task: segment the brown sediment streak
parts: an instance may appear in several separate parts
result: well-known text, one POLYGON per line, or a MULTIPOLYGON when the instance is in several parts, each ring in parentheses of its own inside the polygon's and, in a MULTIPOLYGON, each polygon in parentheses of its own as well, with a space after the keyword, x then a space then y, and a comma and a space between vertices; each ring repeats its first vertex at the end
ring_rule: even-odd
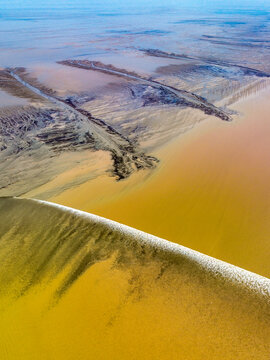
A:
POLYGON ((179 100, 179 104, 189 107, 201 110, 206 114, 215 116, 225 121, 230 121, 231 119, 230 115, 223 110, 210 103, 204 98, 196 94, 182 89, 178 89, 174 87, 166 85, 151 79, 143 77, 133 72, 131 72, 121 69, 119 69, 111 65, 106 65, 100 62, 95 61, 81 60, 65 60, 57 62, 60 64, 84 69, 98 71, 113 75, 118 76, 124 77, 132 80, 136 80, 153 87, 161 89, 168 93, 170 93, 177 96, 179 100))
MULTIPOLYGON (((156 158, 145 154, 132 143, 132 142, 102 120, 94 117, 87 111, 76 107, 70 100, 64 100, 57 97, 49 88, 48 92, 46 89, 37 87, 37 84, 33 85, 15 69, 9 69, 5 72, 29 91, 40 97, 45 99, 54 104, 59 108, 69 112, 77 117, 79 121, 87 123, 88 129, 85 133, 85 138, 92 147, 92 149, 110 151, 114 167, 113 174, 120 180, 128 177, 135 171, 140 169, 153 168, 158 161, 156 158)), ((53 142, 73 140, 75 135, 70 133, 71 134, 64 134, 64 139, 62 134, 54 134, 53 142)), ((51 141, 47 133, 38 136, 46 143, 51 141)))

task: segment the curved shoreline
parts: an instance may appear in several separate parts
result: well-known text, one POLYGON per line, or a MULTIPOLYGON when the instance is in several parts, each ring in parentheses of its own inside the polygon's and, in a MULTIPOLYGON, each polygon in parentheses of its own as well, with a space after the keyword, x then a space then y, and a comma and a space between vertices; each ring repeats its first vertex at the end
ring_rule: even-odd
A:
POLYGON ((229 280, 234 283, 251 289, 270 299, 270 279, 215 258, 170 241, 160 238, 123 224, 97 215, 58 204, 42 200, 34 199, 11 198, 16 201, 29 202, 36 203, 48 207, 58 209, 66 213, 74 216, 102 226, 114 232, 130 237, 135 241, 166 252, 183 257, 193 262, 195 266, 200 266, 204 271, 208 271, 214 275, 229 280))

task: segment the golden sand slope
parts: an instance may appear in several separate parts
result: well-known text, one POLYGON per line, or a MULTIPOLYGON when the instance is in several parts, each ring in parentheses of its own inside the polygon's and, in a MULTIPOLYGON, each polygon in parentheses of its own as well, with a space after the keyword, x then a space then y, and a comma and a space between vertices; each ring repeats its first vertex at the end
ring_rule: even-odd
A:
POLYGON ((177 359, 246 360, 253 359, 268 360, 270 341, 270 280, 180 246, 99 217, 60 206, 28 199, 1 198, 0 203, 0 300, 1 314, 0 337, 0 359, 103 359, 177 359))

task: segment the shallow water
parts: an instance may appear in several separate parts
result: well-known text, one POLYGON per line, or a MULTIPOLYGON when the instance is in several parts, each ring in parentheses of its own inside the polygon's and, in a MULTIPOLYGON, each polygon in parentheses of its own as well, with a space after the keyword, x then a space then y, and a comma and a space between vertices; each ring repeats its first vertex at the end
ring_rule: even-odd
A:
POLYGON ((4 91, 0 90, 0 107, 17 106, 25 105, 28 103, 27 100, 13 96, 4 91))
POLYGON ((35 77, 40 82, 49 88, 54 89, 60 96, 74 95, 74 93, 80 93, 87 92, 96 95, 106 87, 110 87, 110 85, 121 85, 125 84, 125 80, 117 78, 108 74, 98 73, 94 71, 82 71, 81 69, 69 68, 59 64, 40 64, 35 66, 31 70, 31 76, 35 77))
POLYGON ((268 99, 270 90, 266 89, 254 96, 233 106, 243 115, 232 123, 223 123, 213 119, 204 122, 168 146, 155 155, 162 159, 161 164, 154 174, 134 187, 132 180, 126 184, 115 184, 106 178, 101 182, 87 183, 51 199, 52 201, 95 213, 184 245, 266 276, 270 277, 269 256, 270 251, 269 244, 270 195, 269 191, 270 173, 269 169, 270 157, 269 140, 270 131, 268 117, 270 109, 268 99), (99 198, 94 194, 102 194, 103 192, 107 195, 99 198), (93 193, 93 198, 86 196, 93 193))
MULTIPOLYGON (((72 57, 93 57, 97 59, 116 58, 119 65, 133 63, 144 70, 147 62, 141 60, 139 55, 138 63, 129 56, 131 50, 145 48, 161 48, 166 51, 171 51, 190 54, 207 54, 207 56, 221 57, 235 60, 244 56, 247 50, 235 45, 231 45, 229 41, 236 41, 239 36, 249 41, 260 39, 263 33, 265 40, 269 32, 269 25, 267 18, 270 9, 265 2, 260 11, 253 5, 239 1, 234 4, 227 4, 226 8, 216 2, 207 3, 202 7, 195 3, 185 4, 177 2, 166 4, 158 2, 145 5, 140 2, 128 4, 114 2, 100 3, 92 2, 80 8, 80 3, 75 7, 66 6, 38 8, 38 4, 30 8, 22 8, 22 4, 14 5, 8 3, 1 9, 1 35, 0 48, 2 49, 0 66, 28 66, 38 63, 50 63, 72 57), (211 47, 211 41, 217 40, 223 41, 228 42, 225 52, 223 44, 215 44, 211 47), (206 38, 201 40, 203 35, 212 36, 217 39, 206 38)), ((256 52, 262 54, 266 51, 267 39, 265 44, 257 43, 256 52)), ((259 59, 254 56, 249 54, 249 61, 259 59)))

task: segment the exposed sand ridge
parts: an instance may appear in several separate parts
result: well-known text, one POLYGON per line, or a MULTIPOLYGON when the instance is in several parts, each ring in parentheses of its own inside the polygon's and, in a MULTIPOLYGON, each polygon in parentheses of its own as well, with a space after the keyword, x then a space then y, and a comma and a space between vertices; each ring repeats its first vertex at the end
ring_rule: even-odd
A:
POLYGON ((120 69, 115 68, 111 65, 105 65, 99 62, 94 61, 82 60, 66 60, 58 62, 60 64, 77 67, 84 69, 95 70, 129 78, 134 80, 138 80, 143 83, 151 85, 153 87, 158 87, 172 93, 177 96, 179 100, 179 104, 183 105, 203 111, 206 115, 212 115, 222 119, 226 121, 230 121, 231 119, 230 115, 223 110, 218 108, 209 102, 205 99, 191 92, 174 88, 174 87, 162 84, 154 80, 141 77, 139 75, 120 69))

